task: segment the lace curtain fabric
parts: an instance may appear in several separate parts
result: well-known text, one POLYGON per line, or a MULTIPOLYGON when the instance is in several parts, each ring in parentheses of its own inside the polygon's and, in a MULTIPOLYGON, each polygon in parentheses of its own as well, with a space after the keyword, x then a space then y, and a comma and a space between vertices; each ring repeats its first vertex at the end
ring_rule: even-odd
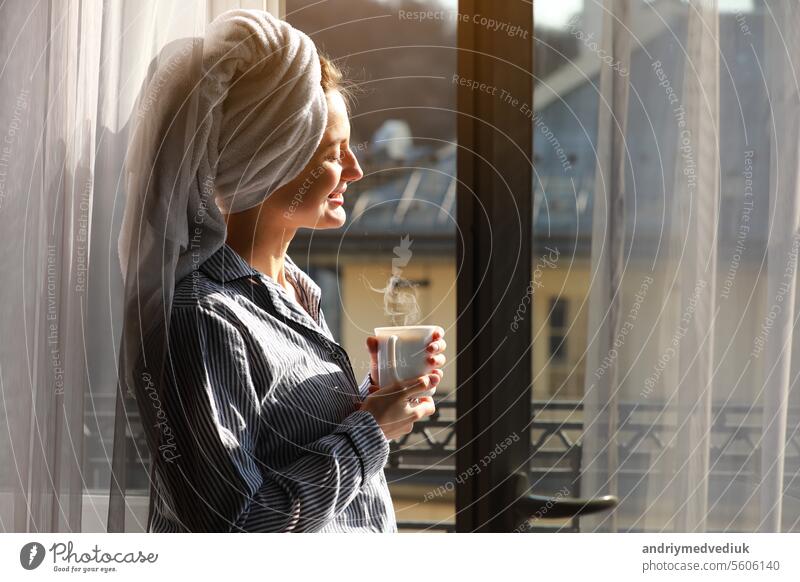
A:
MULTIPOLYGON (((4 531, 144 531, 147 512, 147 473, 141 469, 148 454, 135 413, 114 417, 124 296, 117 246, 130 181, 126 180, 124 162, 143 103, 140 89, 154 73, 183 57, 202 55, 201 45, 184 40, 203 38, 210 22, 225 10, 243 8, 277 11, 279 2, 271 0, 140 0, 134 1, 66 0, 62 2, 9 2, 0 6, 0 46, 7 57, 0 88, 6 106, 0 113, 0 125, 5 133, 0 163, 0 221, 10 243, 0 251, 3 268, 15 278, 4 286, 0 319, 16 340, 0 342, 0 372, 2 412, 8 426, 0 435, 0 460, 7 469, 0 478, 0 528, 4 531), (129 466, 136 471, 112 480, 111 464, 116 452, 118 469, 129 466), (109 521, 109 482, 117 497, 109 521)), ((231 196, 239 185, 241 196, 230 205, 253 203, 268 187, 268 178, 302 167, 324 125, 322 103, 312 75, 303 79, 315 92, 314 108, 300 112, 306 136, 296 135, 298 155, 277 159, 265 174, 258 162, 245 168, 223 167, 224 175, 236 179, 218 185, 231 196)), ((201 127, 200 120, 188 118, 185 135, 175 135, 171 146, 183 139, 191 143, 192 127, 201 127)), ((306 60, 278 60, 295 64, 297 73, 316 64, 305 51, 306 60)), ((221 135, 229 146, 236 146, 236 132, 225 133, 224 124, 221 135)), ((152 296, 153 302, 138 307, 154 310, 163 297, 152 296)), ((292 89, 292 82, 273 88, 277 95, 292 89)), ((221 155, 224 164, 244 158, 243 149, 238 157, 221 155)), ((168 253, 160 265, 168 265, 179 257, 168 253)), ((283 128, 298 126, 287 114, 283 128)), ((136 411, 135 400, 125 402, 129 413, 136 411)), ((186 184, 188 172, 184 171, 175 185, 186 184)), ((192 158, 183 167, 195 167, 201 158, 192 158)), ((145 104, 145 109, 159 106, 157 99, 145 104)), ((283 131, 283 147, 291 136, 283 131)), ((257 132, 259 123, 246 126, 257 132)), ((162 272, 156 268, 151 283, 162 272)))
POLYGON ((629 0, 606 0, 602 45, 630 74, 600 67, 598 152, 592 238, 592 283, 589 305, 581 491, 582 495, 618 494, 621 507, 607 516, 582 518, 581 531, 800 531, 800 484, 797 477, 798 390, 794 389, 800 344, 795 337, 798 221, 798 127, 800 95, 794 72, 800 60, 795 31, 800 15, 795 4, 780 0, 758 1, 752 14, 723 13, 715 0, 643 4, 629 0))

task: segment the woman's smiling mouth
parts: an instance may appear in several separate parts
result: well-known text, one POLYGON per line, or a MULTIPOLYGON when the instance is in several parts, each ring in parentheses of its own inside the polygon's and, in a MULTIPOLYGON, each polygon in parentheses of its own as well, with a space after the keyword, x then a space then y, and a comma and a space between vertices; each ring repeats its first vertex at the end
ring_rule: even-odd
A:
POLYGON ((346 190, 346 186, 345 188, 332 192, 328 197, 329 201, 334 204, 340 205, 344 203, 343 195, 346 190))

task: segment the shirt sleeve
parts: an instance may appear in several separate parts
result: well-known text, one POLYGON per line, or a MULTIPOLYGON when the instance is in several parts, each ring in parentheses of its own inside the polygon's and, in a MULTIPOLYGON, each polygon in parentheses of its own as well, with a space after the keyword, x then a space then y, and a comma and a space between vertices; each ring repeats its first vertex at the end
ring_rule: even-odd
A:
POLYGON ((369 372, 367 373, 359 386, 359 391, 362 401, 369 395, 369 386, 371 385, 369 372))
MULTIPOLYGON (((371 383, 370 380, 369 372, 366 373, 362 381, 359 385, 359 391, 360 397, 362 401, 369 395, 369 387, 371 383)), ((328 326, 323 313, 323 311, 320 307, 319 312, 319 324, 327 333, 331 338, 333 337, 328 326)))
POLYGON ((348 416, 329 434, 304 446, 305 454, 289 465, 278 470, 269 470, 255 458, 259 427, 260 400, 250 372, 246 346, 240 332, 229 319, 204 306, 173 309, 170 332, 170 356, 175 380, 167 399, 167 419, 175 418, 173 459, 160 465, 166 470, 175 515, 189 531, 230 531, 294 532, 319 530, 340 514, 355 498, 363 484, 383 468, 388 458, 389 444, 373 415, 367 411, 356 411, 348 416))

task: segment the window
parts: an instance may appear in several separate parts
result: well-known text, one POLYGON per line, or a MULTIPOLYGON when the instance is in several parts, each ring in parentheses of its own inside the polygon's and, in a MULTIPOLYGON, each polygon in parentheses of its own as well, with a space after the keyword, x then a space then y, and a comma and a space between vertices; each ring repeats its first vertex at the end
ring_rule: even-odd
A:
POLYGON ((549 335, 550 357, 553 362, 563 363, 568 360, 567 337, 567 315, 568 303, 566 299, 558 298, 551 298, 550 303, 550 330, 549 335))

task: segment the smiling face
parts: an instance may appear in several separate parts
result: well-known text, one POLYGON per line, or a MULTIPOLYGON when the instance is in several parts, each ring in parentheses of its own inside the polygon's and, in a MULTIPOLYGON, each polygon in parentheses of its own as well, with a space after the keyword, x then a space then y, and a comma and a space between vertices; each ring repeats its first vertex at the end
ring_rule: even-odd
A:
POLYGON ((346 218, 343 203, 348 183, 359 180, 363 177, 363 173, 354 154, 349 146, 350 128, 346 104, 341 94, 335 90, 326 92, 328 108, 327 128, 317 149, 308 164, 298 176, 271 194, 263 203, 262 211, 274 216, 285 229, 294 230, 301 228, 324 229, 342 227, 346 218))

